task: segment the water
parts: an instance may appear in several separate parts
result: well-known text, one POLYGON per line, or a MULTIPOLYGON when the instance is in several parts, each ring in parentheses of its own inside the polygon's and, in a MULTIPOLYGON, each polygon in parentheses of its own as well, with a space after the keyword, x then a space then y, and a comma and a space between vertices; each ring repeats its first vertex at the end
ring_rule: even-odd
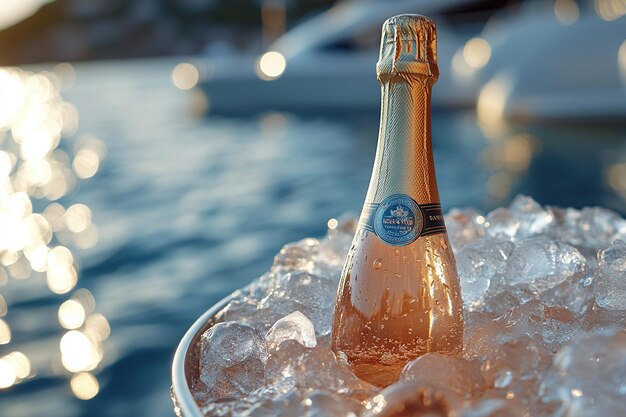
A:
MULTIPOLYGON (((170 73, 176 60, 77 64, 75 85, 60 94, 77 108, 80 125, 58 145, 72 158, 78 149, 107 150, 93 179, 77 179, 75 190, 59 200, 65 208, 80 203, 89 208, 98 238, 85 234, 82 241, 60 231, 78 264, 78 282, 68 293, 52 293, 41 274, 33 273, 29 279, 0 281, 0 293, 9 308, 2 319, 12 331, 11 342, 0 345, 0 358, 17 350, 26 354, 34 375, 0 392, 0 414, 4 417, 39 415, 53 416, 171 416, 169 367, 175 346, 193 320, 220 298, 266 271, 283 243, 325 233, 327 221, 346 212, 359 210, 365 194, 375 149, 378 116, 374 114, 351 120, 291 117, 280 113, 239 120, 193 117, 193 96, 170 85, 170 73), (61 305, 72 297, 89 308, 91 294, 95 303, 91 316, 105 318, 111 328, 110 336, 96 347, 102 352, 95 368, 75 379, 75 392, 70 387, 71 372, 62 364, 60 341, 67 332, 56 319, 61 305), (96 396, 87 402, 76 399, 76 392, 96 396), (99 142, 87 141, 86 134, 93 135, 99 142), (98 388, 94 389, 92 377, 97 378, 98 388)), ((626 150, 622 128, 516 128, 496 135, 479 127, 471 112, 435 114, 433 127, 438 178, 444 210, 463 205, 487 209, 503 204, 519 191, 534 196, 540 203, 570 206, 603 205, 626 213, 626 187, 618 174, 626 167, 626 150)), ((35 212, 41 212, 50 202, 32 198, 35 212)), ((83 346, 81 337, 71 333, 69 346, 83 346)), ((71 70, 56 68, 71 81, 71 70)))

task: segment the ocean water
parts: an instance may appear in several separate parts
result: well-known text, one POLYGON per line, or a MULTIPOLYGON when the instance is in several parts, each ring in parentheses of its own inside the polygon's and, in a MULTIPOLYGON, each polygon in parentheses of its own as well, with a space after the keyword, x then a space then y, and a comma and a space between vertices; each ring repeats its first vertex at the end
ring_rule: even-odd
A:
MULTIPOLYGON (((0 293, 7 306, 3 322, 11 331, 11 341, 0 345, 0 358, 19 350, 29 359, 30 372, 0 391, 0 417, 43 416, 172 416, 169 369, 176 344, 193 321, 215 302, 269 269, 274 255, 285 242, 324 234, 328 219, 359 210, 367 188, 376 145, 378 114, 332 119, 271 113, 243 119, 198 117, 198 99, 192 92, 175 89, 169 78, 177 60, 165 60, 75 64, 75 82, 59 94, 76 108, 79 124, 58 144, 71 161, 82 143, 98 143, 99 167, 93 178, 77 179, 75 188, 58 200, 65 209, 79 203, 87 207, 98 237, 64 243, 62 230, 58 239, 71 250, 79 279, 68 289, 52 291, 43 273, 34 272, 20 280, 10 276, 0 282, 0 293), (111 326, 97 341, 85 342, 79 334, 89 322, 78 327, 58 319, 60 306, 71 298, 80 301, 85 314, 111 326), (97 353, 80 364, 72 361, 71 355, 84 356, 83 345, 97 353)), ((498 131, 478 122, 472 109, 454 112, 437 112, 433 116, 435 159, 443 208, 473 206, 486 210, 508 203, 518 192, 530 195, 543 204, 580 207, 600 204, 625 214, 626 133, 622 126, 509 126, 498 131)), ((42 212, 51 202, 33 197, 33 212, 42 212)), ((29 68, 39 73, 52 67, 29 68)))

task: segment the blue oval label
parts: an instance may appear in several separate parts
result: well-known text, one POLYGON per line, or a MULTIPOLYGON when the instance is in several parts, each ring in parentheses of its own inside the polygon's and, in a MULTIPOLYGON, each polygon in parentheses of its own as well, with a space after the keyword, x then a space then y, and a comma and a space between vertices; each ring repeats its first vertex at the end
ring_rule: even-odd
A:
POLYGON ((380 203, 376 209, 374 217, 374 231, 382 240, 391 245, 396 246, 403 246, 413 242, 420 236, 424 223, 422 213, 419 206, 410 196, 403 194, 395 194, 386 198, 380 203))

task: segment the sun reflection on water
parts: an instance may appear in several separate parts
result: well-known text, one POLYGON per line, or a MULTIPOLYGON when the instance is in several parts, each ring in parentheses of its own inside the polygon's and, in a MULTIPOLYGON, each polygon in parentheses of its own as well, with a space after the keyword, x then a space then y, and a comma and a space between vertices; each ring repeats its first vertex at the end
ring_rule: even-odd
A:
POLYGON ((95 397, 99 391, 99 384, 97 378, 93 374, 86 372, 82 372, 72 376, 70 383, 72 391, 76 397, 82 400, 88 400, 95 397))
POLYGON ((80 302, 72 299, 66 301, 59 307, 58 316, 59 323, 66 329, 76 329, 82 326, 85 320, 85 310, 80 302))
POLYGON ((11 338, 11 332, 10 328, 6 322, 4 320, 0 319, 0 345, 8 344, 10 342, 11 338))
POLYGON ((565 25, 569 25, 573 24, 577 22, 580 16, 580 10, 578 4, 573 0, 556 0, 554 6, 554 12, 556 17, 559 22, 565 25))
MULTIPOLYGON (((0 302, 0 389, 7 389, 38 374, 49 375, 54 372, 68 375, 71 390, 78 399, 89 400, 98 394, 99 384, 95 374, 103 358, 103 342, 110 334, 110 325, 103 315, 95 312, 96 305, 92 294, 87 289, 77 289, 79 274, 74 248, 87 249, 97 244, 98 228, 92 223, 92 211, 86 204, 73 202, 66 206, 57 200, 67 197, 79 179, 87 179, 96 175, 106 154, 106 146, 94 136, 86 134, 78 135, 78 110, 71 104, 63 101, 60 91, 73 85, 76 75, 72 64, 57 64, 51 72, 34 73, 15 68, 0 68, 0 285, 3 289, 0 302), (63 333, 59 338, 60 362, 56 351, 47 352, 48 359, 43 364, 38 360, 33 362, 32 343, 19 352, 14 345, 24 342, 11 337, 11 285, 15 280, 40 279, 58 299, 57 319, 63 333)), ((36 343, 45 343, 34 338, 36 343)))
POLYGON ((0 389, 10 387, 16 383, 17 377, 15 370, 11 364, 3 358, 0 358, 0 389))

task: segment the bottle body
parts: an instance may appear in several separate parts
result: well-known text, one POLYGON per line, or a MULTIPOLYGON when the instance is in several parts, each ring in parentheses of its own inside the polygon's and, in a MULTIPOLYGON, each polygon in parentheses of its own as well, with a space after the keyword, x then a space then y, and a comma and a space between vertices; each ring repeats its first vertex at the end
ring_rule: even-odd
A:
POLYGON ((372 232, 361 228, 357 232, 345 266, 339 290, 333 325, 333 348, 346 354, 356 374, 361 378, 377 386, 386 386, 395 381, 404 365, 409 361, 428 352, 438 352, 452 355, 461 353, 463 329, 462 304, 454 259, 451 253, 446 234, 442 233, 419 238, 409 245, 398 247, 388 245, 372 232))
POLYGON ((430 99, 431 89, 437 75, 435 65, 427 60, 428 51, 418 49, 425 41, 434 40, 434 25, 426 19, 427 28, 415 27, 415 17, 410 17, 411 32, 403 39, 397 25, 407 25, 406 21, 396 22, 391 35, 391 50, 385 49, 390 44, 384 33, 390 29, 384 26, 381 59, 378 64, 378 77, 381 84, 381 122, 377 152, 369 188, 357 231, 343 270, 335 308, 332 339, 333 350, 345 352, 357 376, 375 385, 385 386, 395 381, 403 366, 409 361, 428 352, 459 354, 462 348, 463 320, 461 293, 453 254, 446 234, 438 195, 431 141, 430 99))

